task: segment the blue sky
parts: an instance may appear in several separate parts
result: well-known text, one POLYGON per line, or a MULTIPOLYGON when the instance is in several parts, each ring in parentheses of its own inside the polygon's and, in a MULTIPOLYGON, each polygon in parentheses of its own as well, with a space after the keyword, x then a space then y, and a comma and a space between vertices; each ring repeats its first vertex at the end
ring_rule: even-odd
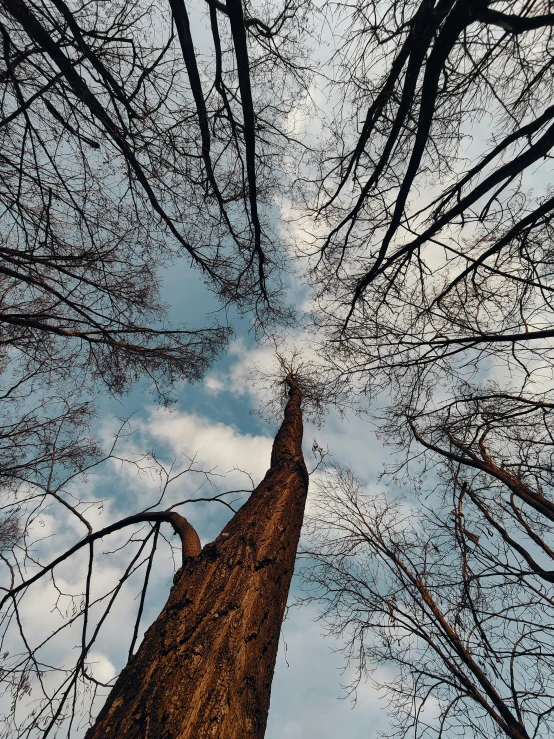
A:
MULTIPOLYGON (((165 503, 241 487, 248 481, 243 472, 232 471, 235 465, 246 471, 258 482, 267 468, 276 425, 269 425, 251 413, 263 400, 260 388, 253 385, 248 370, 256 362, 265 365, 271 362, 271 349, 257 345, 248 317, 229 314, 236 333, 229 350, 207 374, 203 382, 192 385, 183 382, 177 388, 174 408, 160 410, 146 384, 139 383, 120 399, 100 395, 97 399, 100 413, 96 432, 107 446, 118 426, 117 418, 129 418, 133 435, 123 439, 115 451, 127 459, 136 459, 153 449, 160 464, 180 470, 192 456, 198 469, 213 471, 212 486, 200 472, 187 474, 169 486, 165 503)), ((317 606, 290 609, 284 624, 273 687, 267 739, 372 739, 388 725, 384 702, 369 683, 359 686, 356 705, 342 687, 352 681, 353 670, 345 670, 339 642, 324 636, 324 626, 317 621, 317 606)), ((91 501, 90 517, 98 527, 153 504, 159 492, 160 468, 147 460, 134 465, 108 461, 78 492, 91 501)), ((306 424, 305 447, 308 469, 315 463, 310 449, 314 438, 342 464, 348 464, 371 490, 381 486, 377 479, 391 452, 378 441, 368 421, 357 417, 340 418, 332 413, 322 429, 306 424)), ((207 326, 220 307, 204 284, 200 273, 182 259, 163 272, 163 294, 172 322, 192 328, 207 326)), ((125 588, 91 657, 93 675, 108 682, 126 663, 130 628, 141 582, 139 577, 125 588)), ((164 606, 174 570, 169 547, 161 548, 156 560, 139 634, 143 633, 164 606)), ((181 510, 197 529, 203 543, 214 539, 231 515, 226 507, 212 503, 192 504, 181 510)), ((79 539, 83 532, 47 513, 39 521, 46 560, 79 539)), ((52 630, 55 614, 44 607, 52 592, 41 583, 24 615, 35 643, 52 630)), ((114 554, 99 555, 93 588, 105 587, 120 576, 122 559, 114 554)), ((58 583, 80 592, 87 560, 77 557, 57 572, 58 583)), ((69 631, 49 647, 55 658, 71 660, 76 636, 69 631)), ((295 284, 288 293, 291 300, 300 304, 306 294, 295 284)), ((194 20, 195 43, 202 45, 206 27, 194 20)), ((486 133, 484 125, 471 130, 477 150, 486 133)), ((104 547, 115 552, 126 536, 112 538, 104 547)), ((387 666, 379 667, 379 677, 386 682, 387 666)), ((298 593, 299 583, 294 581, 291 598, 298 593)), ((75 732, 76 739, 84 735, 84 729, 75 732)))
MULTIPOLYGON (((123 399, 98 398, 101 410, 100 432, 107 441, 115 426, 114 418, 133 416, 131 424, 136 431, 133 441, 135 451, 146 451, 152 446, 163 462, 178 459, 180 452, 197 455, 200 466, 217 464, 217 470, 226 473, 235 463, 252 473, 257 483, 268 466, 272 439, 276 429, 250 413, 260 400, 259 391, 249 382, 248 367, 254 362, 267 363, 272 358, 270 349, 257 347, 248 320, 232 316, 236 335, 229 352, 216 364, 202 383, 180 385, 177 389, 175 407, 170 411, 156 408, 152 395, 144 385, 135 386, 123 399)), ((342 688, 352 676, 352 672, 343 673, 344 659, 338 651, 339 643, 323 635, 323 624, 316 622, 317 609, 312 606, 291 609, 284 624, 274 681, 267 739, 328 739, 341 737, 373 739, 377 729, 386 727, 387 719, 378 696, 370 685, 361 685, 355 705, 342 688)), ((322 430, 305 425, 305 452, 309 469, 315 465, 310 446, 314 437, 341 462, 351 464, 362 480, 373 484, 387 455, 367 423, 357 418, 342 420, 332 415, 322 430)), ((202 283, 199 274, 180 261, 165 272, 163 294, 173 322, 201 326, 206 320, 206 314, 216 309, 218 304, 202 283)), ((110 475, 108 485, 111 489, 111 516, 149 505, 150 498, 142 483, 135 485, 132 475, 117 479, 110 475), (137 490, 141 490, 143 498, 137 507, 137 490)), ((203 542, 214 539, 230 515, 224 506, 210 505, 186 506, 183 512, 197 528, 203 542)), ((144 629, 155 618, 165 600, 173 570, 167 556, 160 555, 143 620, 144 629)), ((118 670, 127 658, 117 636, 118 626, 114 623, 103 646, 99 644, 98 659, 101 668, 105 659, 118 670)), ((236 474, 220 484, 222 490, 227 483, 233 487, 246 479, 236 474)), ((94 484, 98 495, 103 488, 102 473, 94 484)), ((294 582, 291 598, 300 586, 294 582)))

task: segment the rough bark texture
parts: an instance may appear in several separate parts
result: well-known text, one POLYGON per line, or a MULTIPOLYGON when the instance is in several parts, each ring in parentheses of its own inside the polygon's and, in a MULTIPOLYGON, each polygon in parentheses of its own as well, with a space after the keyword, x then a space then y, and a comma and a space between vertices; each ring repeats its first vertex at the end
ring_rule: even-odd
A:
POLYGON ((270 468, 264 479, 214 542, 206 546, 198 556, 187 558, 179 572, 165 608, 146 633, 141 647, 121 674, 95 724, 86 734, 86 739, 197 739, 212 737, 219 739, 258 739, 264 736, 280 632, 300 534, 308 485, 308 477, 301 449, 302 435, 301 393, 295 381, 289 376, 289 398, 283 423, 274 441, 270 468))

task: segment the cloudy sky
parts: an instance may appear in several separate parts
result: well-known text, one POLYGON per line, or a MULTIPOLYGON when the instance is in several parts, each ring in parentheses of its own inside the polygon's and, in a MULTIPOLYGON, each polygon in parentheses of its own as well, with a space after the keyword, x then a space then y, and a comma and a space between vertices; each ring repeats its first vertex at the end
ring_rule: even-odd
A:
MULTIPOLYGON (((133 465, 112 458, 84 480, 74 482, 74 494, 90 502, 87 518, 98 528, 157 503, 164 469, 178 475, 193 460, 193 470, 172 482, 165 493, 164 506, 184 499, 213 496, 217 492, 245 487, 249 482, 246 471, 257 484, 268 468, 275 428, 250 413, 263 402, 259 389, 253 385, 249 371, 254 364, 266 366, 273 360, 270 348, 257 346, 247 318, 232 317, 236 335, 227 354, 209 372, 202 383, 178 386, 176 403, 171 410, 159 408, 147 387, 138 384, 123 398, 98 397, 100 415, 95 432, 108 448, 123 419, 131 419, 114 453, 122 459, 137 461, 153 450, 160 465, 144 460, 133 465), (210 470, 210 481, 201 472, 210 470)), ((283 630, 273 687, 267 739, 329 739, 338 737, 371 739, 388 724, 382 700, 369 683, 359 686, 355 703, 342 687, 352 682, 353 672, 345 669, 339 643, 324 636, 324 626, 317 621, 317 607, 290 608, 283 630)), ((311 450, 314 439, 342 464, 351 465, 358 477, 372 489, 389 453, 377 440, 368 422, 356 417, 341 419, 331 414, 323 428, 305 427, 305 454, 309 470, 316 463, 311 450)), ((88 564, 84 551, 56 570, 56 592, 51 582, 40 582, 21 606, 21 617, 29 642, 37 645, 72 614, 73 601, 62 593, 81 592, 88 564)), ((90 671, 99 681, 108 682, 126 664, 141 578, 132 579, 113 608, 89 657, 90 671)), ((183 259, 165 271, 163 293, 174 325, 184 323, 190 328, 206 326, 206 315, 217 311, 219 305, 207 291, 198 272, 191 270, 183 259)), ((34 533, 43 561, 49 561, 80 539, 84 532, 68 517, 47 511, 36 520, 34 533)), ((91 590, 94 598, 115 585, 129 559, 122 547, 128 537, 125 531, 98 546, 91 590)), ((169 547, 161 548, 153 564, 151 581, 139 632, 139 638, 158 615, 166 600, 174 570, 169 547)), ((231 514, 223 505, 199 503, 180 509, 197 529, 203 544, 216 538, 231 514)), ((80 638, 79 626, 63 630, 41 653, 46 663, 74 663, 80 638)), ((291 288, 291 301, 300 308, 306 296, 301 289, 291 288)), ((86 730, 84 724, 74 728, 70 736, 80 739, 86 730)), ((55 684, 55 675, 45 676, 46 688, 55 684)), ((291 598, 298 592, 299 584, 294 582, 291 598)))
MULTIPOLYGON (((260 388, 253 385, 250 370, 255 364, 267 366, 272 362, 272 350, 256 344, 248 319, 231 316, 236 335, 227 354, 215 365, 200 384, 177 386, 175 406, 170 410, 158 408, 147 386, 137 385, 123 398, 98 397, 100 416, 95 431, 108 448, 123 418, 130 421, 114 452, 122 459, 137 460, 153 450, 159 466, 146 459, 136 465, 110 459, 84 482, 76 482, 75 495, 91 502, 86 516, 99 528, 158 502, 162 468, 176 475, 193 461, 193 470, 172 482, 165 493, 164 506, 189 498, 201 498, 248 485, 247 471, 259 483, 268 467, 275 428, 250 412, 264 402, 260 388), (210 470, 210 481, 201 472, 210 470)), ((383 700, 370 684, 359 685, 355 703, 343 688, 353 680, 353 669, 345 669, 340 643, 324 636, 324 625, 317 621, 317 607, 290 608, 284 624, 274 680, 267 739, 371 739, 388 726, 383 700)), ((357 417, 341 419, 331 413, 322 429, 305 425, 305 454, 309 470, 316 463, 311 450, 314 439, 339 462, 351 466, 359 479, 371 489, 379 488, 378 476, 391 453, 376 438, 368 421, 357 417)), ((121 593, 88 660, 94 678, 108 683, 126 663, 141 582, 138 577, 121 593)), ((164 271, 163 294, 173 323, 193 328, 206 326, 206 315, 217 314, 218 304, 205 287, 199 274, 182 261, 164 271)), ((39 643, 71 613, 72 602, 54 591, 52 583, 39 583, 21 610, 27 635, 33 644, 39 643)), ((175 566, 169 547, 161 548, 155 560, 138 637, 153 623, 166 601, 175 566)), ((114 586, 129 559, 121 548, 128 537, 125 531, 99 546, 91 591, 95 597, 114 586)), ((55 518, 47 512, 34 523, 44 561, 49 561, 80 539, 83 533, 70 519, 55 518)), ((196 503, 180 509, 196 528, 203 544, 216 538, 231 514, 224 505, 196 503)), ((86 551, 56 570, 56 582, 61 592, 80 592, 87 572, 86 551)), ((44 661, 74 663, 79 634, 67 628, 42 652, 44 661)), ((299 287, 291 287, 290 298, 301 311, 306 295, 299 287)), ((80 739, 86 730, 83 724, 73 730, 71 736, 80 739)), ((376 677, 386 681, 387 675, 384 665, 376 677)), ((299 583, 294 581, 290 599, 298 593, 299 583)))
MULTIPOLYGON (((95 431, 107 449, 123 419, 131 418, 115 450, 116 459, 109 460, 84 480, 72 482, 74 495, 91 502, 86 517, 98 528, 156 503, 165 478, 161 466, 174 476, 191 464, 194 469, 168 484, 163 507, 183 499, 209 497, 219 492, 251 486, 246 471, 257 484, 268 468, 275 427, 250 412, 263 402, 263 391, 252 383, 250 371, 254 364, 268 366, 272 361, 272 349, 256 345, 247 319, 234 319, 236 334, 228 352, 198 385, 181 384, 177 389, 177 401, 171 410, 160 408, 145 385, 136 385, 125 398, 98 397, 100 413, 95 431), (136 461, 153 451, 161 467, 145 459, 137 465, 118 460, 136 461), (212 472, 209 481, 201 471, 212 472)), ((268 739, 329 739, 336 736, 371 739, 387 720, 378 695, 369 684, 359 686, 356 705, 344 689, 354 674, 345 669, 339 643, 324 636, 324 626, 317 621, 317 607, 291 608, 284 624, 277 663, 267 735, 268 739)), ((351 465, 363 481, 373 487, 387 453, 375 438, 368 423, 358 418, 344 419, 331 415, 322 429, 305 425, 305 454, 309 470, 316 464, 311 448, 314 439, 340 462, 351 465)), ((86 550, 56 569, 57 593, 50 582, 40 581, 21 605, 21 617, 30 643, 38 644, 72 614, 73 602, 59 593, 81 592, 87 568, 86 550)), ((97 679, 108 683, 126 662, 143 574, 123 589, 89 657, 90 670, 97 679)), ((164 275, 164 295, 173 322, 205 326, 206 314, 218 308, 196 273, 183 262, 173 265, 164 275)), ((48 509, 34 522, 34 535, 43 561, 49 561, 80 539, 83 532, 70 516, 62 522, 60 510, 48 509)), ((102 541, 97 549, 91 594, 98 596, 116 584, 129 560, 128 549, 119 550, 129 535, 122 532, 102 541)), ((166 600, 175 566, 168 545, 155 558, 149 590, 139 631, 139 638, 160 612, 166 600)), ((203 544, 215 538, 232 513, 223 505, 197 502, 179 509, 196 527, 203 544)), ((42 659, 49 664, 75 661, 80 625, 64 630, 42 650, 42 659)), ((304 293, 291 291, 292 300, 300 304, 304 293)), ((84 735, 83 724, 71 732, 76 739, 84 735)), ((52 688, 57 678, 48 674, 44 682, 52 688)), ((291 598, 298 592, 299 583, 294 583, 291 598)), ((11 646, 13 655, 18 649, 16 639, 11 646)), ((241 495, 233 495, 240 506, 241 495)))
MULTIPOLYGON (((86 479, 72 483, 76 497, 90 501, 86 517, 98 528, 159 503, 162 490, 164 508, 185 499, 200 499, 259 483, 268 467, 275 428, 251 413, 264 402, 262 390, 252 382, 251 370, 256 364, 267 367, 272 363, 272 349, 257 345, 248 318, 231 317, 236 334, 226 355, 195 386, 184 383, 176 387, 176 402, 170 410, 158 407, 148 387, 138 384, 124 398, 98 397, 99 416, 95 431, 107 449, 121 425, 121 419, 129 419, 115 449, 115 455, 86 479)), ((354 698, 344 689, 354 679, 353 667, 346 668, 340 642, 324 635, 324 625, 317 620, 317 605, 289 609, 283 628, 274 680, 267 739, 372 739, 389 726, 383 698, 368 682, 360 685, 354 698)), ((316 464, 311 448, 314 440, 342 465, 349 465, 370 491, 383 487, 378 476, 392 453, 376 437, 368 420, 353 416, 342 419, 331 413, 322 429, 305 424, 305 455, 309 470, 316 464)), ((87 570, 86 550, 56 570, 56 590, 52 581, 39 581, 21 607, 21 618, 29 643, 37 645, 71 617, 75 603, 66 593, 81 593, 87 570)), ((88 659, 91 673, 101 682, 110 682, 126 663, 143 573, 128 582, 114 606, 88 659)), ((173 323, 193 328, 207 326, 206 315, 217 317, 218 305, 198 274, 184 260, 173 265, 163 274, 163 294, 173 323)), ((43 562, 50 561, 84 535, 73 519, 53 510, 42 513, 35 521, 33 534, 43 562)), ((115 586, 128 561, 127 532, 121 532, 98 546, 91 590, 94 599, 115 586)), ((162 543, 155 560, 142 619, 138 631, 139 639, 163 608, 179 558, 173 559, 170 546, 162 543)), ((203 544, 215 539, 232 513, 218 502, 194 502, 179 509, 197 529, 203 544)), ((46 663, 74 663, 80 641, 79 625, 65 629, 42 650, 41 659, 46 663)), ((307 294, 297 285, 290 287, 290 300, 301 312, 307 294)), ((471 130, 475 156, 486 134, 477 127, 471 130)), ((384 664, 375 676, 384 683, 391 677, 384 664)), ((70 737, 82 739, 86 726, 74 726, 70 737)), ((14 653, 21 649, 16 629, 14 640, 7 645, 14 653)), ((59 676, 48 673, 43 680, 49 690, 59 676)), ((293 582, 291 601, 301 592, 298 580, 293 582)), ((195 43, 202 45, 202 30, 195 27, 195 43)), ((533 172, 537 188, 548 181, 533 172)), ((172 545, 177 543, 165 526, 163 531, 172 545)), ((94 605, 90 623, 101 613, 94 605)), ((233 494, 237 506, 246 498, 233 494)))
MULTIPOLYGON (((201 384, 179 386, 177 403, 171 411, 157 407, 145 387, 137 387, 123 400, 101 399, 102 414, 100 428, 106 444, 117 427, 117 418, 132 416, 133 436, 118 447, 122 456, 130 457, 153 448, 163 464, 185 464, 185 458, 195 457, 195 467, 227 475, 223 481, 214 478, 219 491, 244 487, 248 482, 244 474, 232 470, 237 467, 250 473, 257 484, 268 468, 273 435, 276 429, 251 413, 263 400, 262 391, 251 382, 250 370, 254 364, 268 366, 273 359, 270 348, 256 346, 247 320, 235 320, 236 336, 227 355, 217 363, 201 384)), ((290 609, 284 625, 274 681, 267 737, 271 739, 329 739, 336 736, 371 739, 387 722, 379 696, 370 685, 360 685, 355 705, 342 687, 351 681, 353 672, 344 669, 344 657, 336 651, 341 644, 325 636, 323 624, 317 622, 317 608, 312 606, 290 609)), ((317 463, 310 449, 314 438, 340 462, 351 465, 362 480, 372 487, 388 453, 376 439, 368 423, 360 418, 341 419, 331 415, 322 429, 307 424, 305 430, 305 454, 309 470, 317 463)), ((167 271, 164 282, 164 297, 170 306, 172 320, 200 324, 216 305, 194 272, 181 263, 167 271)), ((112 470, 100 473, 91 481, 96 497, 101 498, 104 483, 113 486, 113 470, 117 475, 116 493, 102 512, 104 526, 108 517, 121 515, 139 493, 149 505, 157 490, 157 480, 138 476, 135 470, 115 464, 112 470)), ((222 505, 187 505, 183 512, 197 528, 203 544, 217 536, 231 513, 222 505)), ((97 675, 106 678, 125 663, 126 655, 117 638, 118 623, 131 617, 121 612, 114 621, 101 649, 95 654, 97 675)), ((161 555, 156 564, 156 579, 148 600, 143 621, 145 628, 156 616, 164 602, 173 568, 168 556, 161 555)), ((179 479, 168 488, 166 500, 176 501, 194 494, 201 497, 215 493, 198 475, 191 474, 179 479)), ((290 597, 300 588, 297 582, 290 597)))

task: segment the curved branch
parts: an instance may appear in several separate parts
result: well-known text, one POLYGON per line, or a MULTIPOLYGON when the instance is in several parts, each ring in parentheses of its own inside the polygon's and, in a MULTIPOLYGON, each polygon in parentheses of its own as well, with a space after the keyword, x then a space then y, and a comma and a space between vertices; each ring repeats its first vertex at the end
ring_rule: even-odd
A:
POLYGON ((8 598, 14 598, 17 593, 31 585, 82 548, 91 544, 95 541, 131 525, 146 522, 153 522, 157 523, 166 522, 170 523, 175 532, 181 537, 183 558, 197 556, 201 550, 200 540, 196 531, 186 519, 174 511, 162 511, 158 512, 146 512, 135 514, 123 519, 87 536, 43 568, 31 578, 21 583, 6 594, 0 602, 1 609, 8 598))

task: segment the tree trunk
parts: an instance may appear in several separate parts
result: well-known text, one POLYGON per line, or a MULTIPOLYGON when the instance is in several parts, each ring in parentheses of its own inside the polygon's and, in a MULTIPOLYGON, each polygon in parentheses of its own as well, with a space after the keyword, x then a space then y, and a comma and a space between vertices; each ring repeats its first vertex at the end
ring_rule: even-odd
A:
POLYGON ((222 739, 260 739, 265 733, 271 688, 282 620, 289 590, 302 523, 308 484, 308 476, 302 453, 301 392, 293 378, 288 376, 289 397, 282 425, 274 441, 270 468, 264 479, 214 542, 205 546, 199 555, 185 559, 163 611, 146 633, 139 650, 122 672, 95 724, 87 733, 85 739, 200 739, 207 737, 222 739))

